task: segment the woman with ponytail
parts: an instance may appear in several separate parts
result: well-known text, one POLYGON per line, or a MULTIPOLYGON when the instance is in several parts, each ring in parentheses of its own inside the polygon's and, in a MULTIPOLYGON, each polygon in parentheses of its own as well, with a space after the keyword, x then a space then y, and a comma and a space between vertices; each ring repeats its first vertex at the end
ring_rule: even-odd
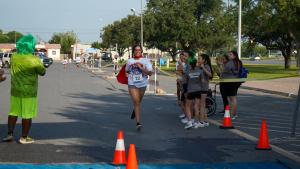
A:
POLYGON ((136 126, 137 130, 140 130, 142 126, 140 121, 141 103, 147 86, 149 82, 148 81, 148 76, 152 76, 152 65, 149 59, 143 57, 143 53, 142 48, 140 45, 134 45, 132 48, 132 55, 133 57, 128 60, 125 69, 128 76, 128 90, 132 100, 134 108, 132 113, 131 115, 131 119, 136 119, 136 126))

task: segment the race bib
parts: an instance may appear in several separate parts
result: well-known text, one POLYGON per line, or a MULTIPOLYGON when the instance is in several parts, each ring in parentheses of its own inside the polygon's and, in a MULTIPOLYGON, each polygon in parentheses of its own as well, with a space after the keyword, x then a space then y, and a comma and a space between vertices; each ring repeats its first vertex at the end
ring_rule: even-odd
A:
POLYGON ((142 74, 136 74, 138 75, 133 75, 133 82, 139 82, 143 80, 142 74))

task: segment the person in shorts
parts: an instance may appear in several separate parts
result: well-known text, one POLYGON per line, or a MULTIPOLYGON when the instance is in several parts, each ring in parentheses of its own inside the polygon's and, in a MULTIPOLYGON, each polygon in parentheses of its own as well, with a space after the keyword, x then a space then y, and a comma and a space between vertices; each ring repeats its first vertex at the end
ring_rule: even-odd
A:
POLYGON ((18 40, 16 44, 17 53, 14 53, 11 58, 11 90, 10 107, 10 111, 8 117, 8 133, 7 137, 2 140, 6 142, 14 141, 13 134, 14 130, 18 117, 22 119, 22 135, 18 141, 22 144, 30 144, 34 142, 34 139, 28 136, 31 126, 33 118, 37 117, 38 107, 38 101, 37 97, 38 87, 38 75, 45 76, 46 70, 39 58, 33 55, 35 49, 36 39, 31 35, 27 35, 18 40))
POLYGON ((142 126, 140 118, 141 107, 141 103, 147 86, 149 82, 148 81, 148 76, 151 76, 153 70, 152 65, 149 59, 143 57, 142 52, 142 47, 139 45, 134 45, 132 48, 132 53, 133 57, 129 59, 128 60, 125 69, 126 73, 127 71, 128 79, 128 90, 133 103, 134 108, 132 113, 131 115, 131 119, 136 119, 136 126, 137 130, 140 130, 142 126))
MULTIPOLYGON (((236 113, 237 107, 237 93, 239 88, 241 84, 241 82, 223 82, 221 83, 220 84, 220 91, 222 95, 224 106, 231 104, 231 115, 232 119, 236 119, 237 117, 237 111, 236 113)), ((231 51, 227 53, 228 57, 228 61, 224 64, 224 69, 222 73, 220 78, 223 79, 234 79, 239 78, 239 73, 241 66, 242 68, 242 63, 240 60, 236 51, 231 51)))
POLYGON ((177 63, 176 64, 176 73, 177 77, 176 81, 177 87, 177 99, 179 106, 180 106, 183 113, 180 116, 179 114, 179 118, 183 119, 183 118, 187 117, 185 115, 185 98, 184 94, 186 91, 186 80, 185 75, 186 69, 187 63, 186 65, 187 57, 188 57, 187 53, 183 52, 181 54, 180 52, 180 57, 177 63))
POLYGON ((212 70, 209 56, 205 54, 200 54, 202 55, 199 55, 198 59, 192 60, 190 64, 190 68, 187 73, 188 82, 187 93, 187 101, 186 106, 187 116, 189 120, 186 124, 185 129, 194 128, 204 127, 209 126, 209 122, 205 121, 207 117, 205 107, 205 102, 209 86, 209 79, 212 78, 212 70), (193 110, 195 114, 195 118, 196 119, 192 120, 192 114, 193 110))

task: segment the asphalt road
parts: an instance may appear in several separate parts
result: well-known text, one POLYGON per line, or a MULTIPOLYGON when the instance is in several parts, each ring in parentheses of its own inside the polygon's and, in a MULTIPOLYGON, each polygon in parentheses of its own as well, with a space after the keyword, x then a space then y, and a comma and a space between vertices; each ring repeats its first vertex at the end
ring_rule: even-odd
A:
MULTIPOLYGON (((143 129, 140 133, 135 130, 135 122, 129 119, 132 108, 131 102, 127 93, 126 86, 117 84, 114 79, 105 79, 106 75, 93 74, 85 69, 71 65, 64 71, 62 64, 54 63, 47 71, 46 76, 40 78, 39 85, 39 117, 33 121, 31 136, 36 139, 36 143, 31 145, 21 145, 17 143, 0 143, 0 161, 12 163, 59 163, 82 162, 112 162, 116 141, 117 130, 124 130, 126 149, 131 142, 136 145, 138 160, 142 163, 212 163, 251 162, 275 162, 279 160, 292 165, 300 165, 273 151, 259 151, 253 150, 256 144, 228 131, 220 130, 218 126, 212 125, 210 127, 192 130, 184 130, 178 118, 180 111, 176 104, 176 98, 172 96, 160 96, 146 95, 143 101, 142 118, 143 129)), ((243 94, 240 100, 241 104, 241 109, 245 110, 234 123, 238 127, 237 122, 243 123, 243 119, 255 112, 264 113, 266 118, 274 116, 275 112, 281 110, 281 105, 286 106, 288 101, 276 99, 266 96, 259 101, 253 98, 261 97, 255 94, 243 94), (271 110, 267 111, 267 106, 272 106, 271 110), (270 101, 265 100, 267 97, 270 101)), ((3 138, 6 133, 6 121, 9 108, 9 93, 10 85, 8 76, 8 80, 0 84, 0 134, 3 138)), ((253 123, 246 119, 246 123, 255 124, 255 128, 259 128, 261 118, 256 118, 253 123)), ((20 125, 17 125, 15 133, 15 140, 20 137, 20 125)))

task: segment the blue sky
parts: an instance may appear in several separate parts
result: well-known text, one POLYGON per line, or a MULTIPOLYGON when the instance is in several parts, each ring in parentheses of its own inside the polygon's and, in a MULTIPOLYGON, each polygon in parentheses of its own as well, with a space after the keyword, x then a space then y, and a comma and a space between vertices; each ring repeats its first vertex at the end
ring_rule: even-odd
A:
MULTIPOLYGON (((133 12, 129 10, 134 7, 139 14, 140 12, 141 4, 141 0, 0 0, 0 28, 5 32, 16 30, 25 34, 30 33, 34 35, 39 39, 43 41, 47 41, 50 39, 54 32, 59 32, 74 31, 82 43, 89 43, 100 40, 99 34, 102 27, 115 21, 125 17, 133 12)), ((146 0, 142 0, 145 7, 146 0)), ((227 2, 227 0, 222 1, 227 2)))
POLYGON ((24 33, 30 33, 36 36, 43 41, 48 41, 54 32, 64 32, 73 30, 77 35, 81 42, 88 43, 100 40, 99 35, 100 29, 104 26, 116 20, 123 18, 132 13, 129 9, 135 8, 139 14, 140 10, 141 0, 1 0, 0 3, 1 10, 0 19, 0 28, 5 32, 15 30, 24 33))

